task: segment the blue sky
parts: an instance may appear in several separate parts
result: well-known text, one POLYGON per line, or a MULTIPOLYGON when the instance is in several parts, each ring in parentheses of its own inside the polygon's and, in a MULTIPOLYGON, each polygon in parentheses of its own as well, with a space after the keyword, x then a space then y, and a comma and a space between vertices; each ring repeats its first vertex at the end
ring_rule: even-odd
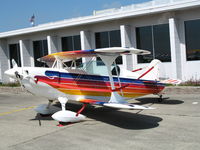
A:
POLYGON ((22 28, 29 27, 30 27, 30 23, 29 21, 31 17, 34 13, 36 25, 39 24, 62 20, 64 19, 77 17, 84 16, 92 15, 94 9, 95 10, 100 10, 110 8, 116 8, 122 6, 129 5, 135 3, 139 3, 147 1, 151 1, 149 0, 1 0, 0 15, 0 32, 3 32, 22 28))

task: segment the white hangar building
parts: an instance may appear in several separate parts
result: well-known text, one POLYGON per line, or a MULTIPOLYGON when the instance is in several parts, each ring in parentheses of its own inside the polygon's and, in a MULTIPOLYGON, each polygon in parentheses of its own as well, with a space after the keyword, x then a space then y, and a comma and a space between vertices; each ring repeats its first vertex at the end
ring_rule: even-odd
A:
POLYGON ((51 53, 62 51, 111 47, 116 47, 120 46, 125 47, 132 47, 144 49, 151 51, 151 55, 142 56, 130 55, 121 57, 117 59, 117 63, 125 67, 130 70, 142 67, 146 65, 153 59, 156 58, 161 60, 165 69, 162 74, 166 73, 165 77, 176 78, 184 80, 196 79, 200 79, 200 0, 154 0, 148 2, 99 11, 94 11, 92 15, 43 24, 32 27, 16 30, 0 33, 0 82, 7 82, 10 80, 4 75, 4 71, 12 67, 10 61, 11 59, 15 59, 19 66, 40 66, 44 65, 37 61, 37 58, 45 55, 51 53))

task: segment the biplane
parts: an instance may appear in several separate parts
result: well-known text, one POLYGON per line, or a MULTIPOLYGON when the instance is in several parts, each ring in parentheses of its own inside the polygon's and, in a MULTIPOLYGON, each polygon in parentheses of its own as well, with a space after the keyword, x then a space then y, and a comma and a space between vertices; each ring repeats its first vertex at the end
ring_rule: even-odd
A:
POLYGON ((159 81, 159 69, 158 65, 161 61, 154 59, 147 67, 136 69, 131 71, 118 66, 115 62, 116 58, 121 55, 129 55, 133 54, 140 55, 146 55, 151 53, 149 51, 132 48, 113 47, 111 48, 106 48, 86 50, 60 52, 51 54, 38 59, 38 61, 46 63, 49 67, 18 67, 16 63, 13 60, 13 68, 5 71, 5 74, 12 78, 17 79, 26 90, 36 95, 44 97, 48 99, 50 103, 39 105, 35 110, 42 115, 53 114, 51 117, 59 122, 76 122, 84 119, 86 117, 80 113, 85 109, 87 104, 94 105, 100 105, 106 107, 121 109, 136 109, 140 110, 147 109, 154 109, 151 107, 127 103, 128 100, 150 94, 162 95, 161 93, 166 84, 159 81), (82 108, 76 112, 66 110, 66 105, 68 101, 75 101, 83 104, 82 108), (62 110, 60 110, 51 104, 57 99, 61 104, 62 110), (94 61, 98 57, 100 57, 105 66, 97 66, 97 62, 94 61), (84 57, 86 61, 80 65, 77 65, 77 60, 84 57))

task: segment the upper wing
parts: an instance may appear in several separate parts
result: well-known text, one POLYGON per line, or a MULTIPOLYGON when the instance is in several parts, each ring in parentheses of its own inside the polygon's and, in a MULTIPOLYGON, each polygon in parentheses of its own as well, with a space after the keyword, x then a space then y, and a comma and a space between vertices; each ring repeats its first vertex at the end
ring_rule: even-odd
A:
POLYGON ((56 60, 54 59, 58 59, 64 62, 65 62, 78 59, 84 57, 97 57, 98 52, 99 54, 105 54, 124 54, 132 54, 143 55, 150 54, 150 52, 146 50, 142 50, 133 48, 127 48, 117 47, 114 47, 110 48, 104 48, 96 49, 86 50, 70 51, 60 52, 47 55, 38 59, 38 61, 45 62, 52 62, 56 60))
POLYGON ((71 51, 67 51, 55 53, 47 55, 38 59, 38 61, 45 62, 51 62, 55 61, 56 57, 57 58, 62 61, 67 61, 65 62, 78 59, 82 57, 92 57, 96 56, 96 52, 95 54, 94 49, 90 49, 92 50, 87 50, 71 51))
POLYGON ((97 53, 111 53, 116 54, 114 53, 125 54, 130 54, 145 55, 150 54, 150 51, 133 48, 129 48, 117 47, 112 47, 110 48, 105 48, 95 49, 94 51, 97 53))

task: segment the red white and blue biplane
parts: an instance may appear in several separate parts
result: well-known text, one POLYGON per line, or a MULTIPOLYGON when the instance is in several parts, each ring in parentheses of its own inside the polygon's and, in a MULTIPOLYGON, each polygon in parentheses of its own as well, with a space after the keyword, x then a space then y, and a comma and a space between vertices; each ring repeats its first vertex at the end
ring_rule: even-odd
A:
POLYGON ((128 100, 150 94, 156 94, 160 96, 166 84, 159 81, 159 69, 158 65, 160 61, 155 59, 146 67, 130 71, 116 65, 115 61, 118 56, 134 54, 139 55, 146 55, 151 53, 149 51, 132 48, 112 47, 114 48, 106 48, 86 50, 61 52, 50 54, 38 59, 39 61, 44 62, 49 66, 49 68, 43 67, 18 67, 13 60, 13 68, 6 71, 5 74, 12 78, 17 79, 26 90, 36 95, 44 97, 49 100, 49 104, 45 104, 38 106, 35 110, 42 115, 53 114, 52 118, 60 122, 76 122, 84 119, 86 117, 81 114, 87 104, 95 105, 99 105, 107 107, 123 109, 136 109, 140 110, 147 109, 153 109, 152 107, 137 105, 128 103, 127 100, 128 100), (68 100, 75 101, 83 103, 83 107, 76 113, 71 111, 66 110, 65 106, 68 100), (105 65, 103 66, 96 66, 97 63, 92 60, 99 56, 105 65), (59 112, 59 109, 51 104, 57 99, 61 104, 62 108, 59 112), (88 60, 80 66, 77 65, 77 60, 84 57, 88 60), (70 61, 71 65, 67 65, 70 61))

